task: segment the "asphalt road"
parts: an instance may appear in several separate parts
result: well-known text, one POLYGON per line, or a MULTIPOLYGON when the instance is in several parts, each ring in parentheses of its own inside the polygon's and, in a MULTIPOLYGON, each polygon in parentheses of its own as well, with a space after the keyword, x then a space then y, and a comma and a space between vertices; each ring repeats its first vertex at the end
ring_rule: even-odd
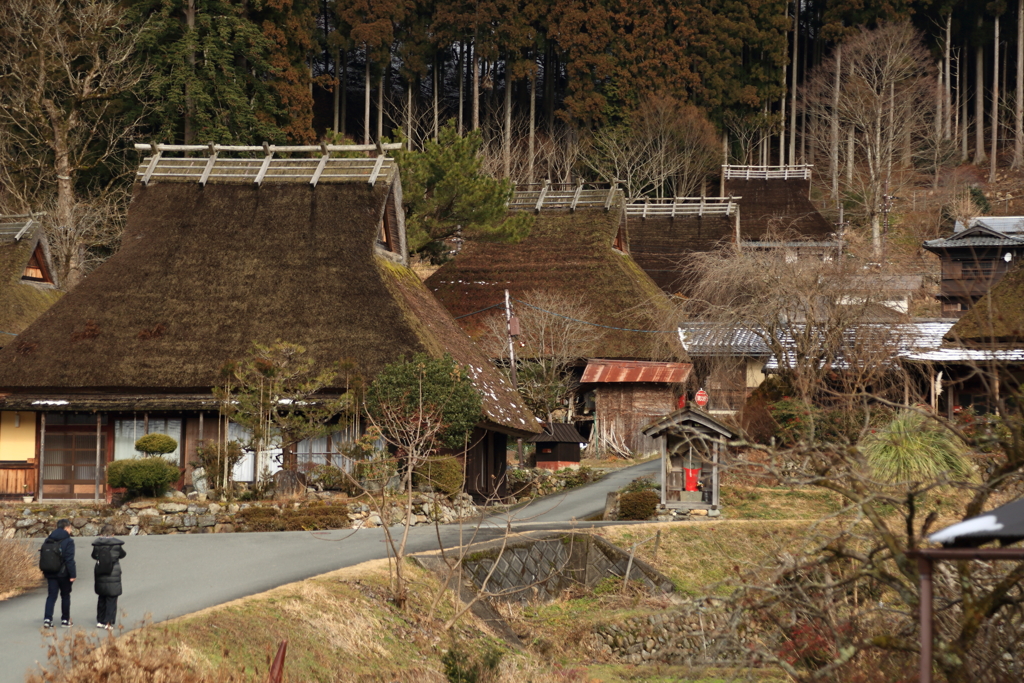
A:
MULTIPOLYGON (((126 557, 122 561, 124 593, 118 602, 123 624, 132 625, 147 616, 155 623, 349 566, 386 557, 383 532, 379 529, 320 532, 291 532, 145 536, 125 538, 126 557)), ((658 473, 658 460, 616 471, 595 484, 533 501, 513 511, 485 518, 479 525, 449 525, 441 528, 441 542, 446 547, 498 537, 510 523, 514 530, 599 526, 603 524, 582 521, 602 511, 607 493, 618 489, 638 476, 658 473)), ((0 603, 0 683, 23 683, 26 673, 46 657, 41 627, 46 590, 41 588, 0 603)), ((76 627, 100 634, 96 628, 90 538, 77 538, 79 580, 74 583, 71 614, 76 627)), ((411 529, 408 553, 436 550, 439 544, 436 529, 425 526, 411 529)), ((54 614, 59 619, 59 602, 54 614)))

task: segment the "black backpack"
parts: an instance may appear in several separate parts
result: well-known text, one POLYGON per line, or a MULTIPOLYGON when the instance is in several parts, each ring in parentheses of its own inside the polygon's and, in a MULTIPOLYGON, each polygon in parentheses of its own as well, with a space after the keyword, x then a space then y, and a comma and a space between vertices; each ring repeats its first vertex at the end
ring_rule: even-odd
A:
POLYGON ((105 545, 101 545, 97 547, 97 565, 95 571, 96 576, 106 576, 111 574, 113 569, 112 547, 105 545))
POLYGON ((45 574, 56 574, 60 572, 64 566, 64 563, 61 551, 61 541, 48 538, 43 542, 40 552, 39 569, 45 574))

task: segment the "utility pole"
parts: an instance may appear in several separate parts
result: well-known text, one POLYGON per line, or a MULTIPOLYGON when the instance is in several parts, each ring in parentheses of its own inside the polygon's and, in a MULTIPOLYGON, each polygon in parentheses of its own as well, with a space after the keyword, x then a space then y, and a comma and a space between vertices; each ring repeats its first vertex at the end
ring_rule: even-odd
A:
MULTIPOLYGON (((504 293, 505 311, 509 353, 509 374, 513 389, 518 390, 517 367, 514 343, 520 332, 518 319, 513 317, 511 307, 509 291, 505 288, 504 293)), ((517 438, 516 442, 517 458, 519 465, 523 467, 524 461, 523 441, 522 438, 517 438)))

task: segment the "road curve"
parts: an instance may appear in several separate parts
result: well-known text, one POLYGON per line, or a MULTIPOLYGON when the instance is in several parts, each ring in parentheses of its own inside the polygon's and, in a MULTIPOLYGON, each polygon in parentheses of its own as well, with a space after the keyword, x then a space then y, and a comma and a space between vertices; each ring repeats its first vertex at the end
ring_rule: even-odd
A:
MULTIPOLYGON (((387 556, 381 529, 324 531, 145 536, 125 538, 126 557, 122 560, 124 593, 118 602, 124 624, 135 624, 147 615, 156 623, 342 568, 387 556)), ((594 484, 536 500, 511 512, 488 516, 478 525, 448 525, 440 528, 441 543, 446 547, 495 538, 510 524, 515 530, 600 526, 582 521, 602 511, 607 492, 619 489, 635 477, 658 473, 658 460, 613 472, 594 484)), ((23 683, 27 671, 46 657, 40 630, 46 591, 41 588, 0 603, 0 683, 23 683)), ((72 593, 72 617, 76 627, 95 631, 95 596, 92 583, 91 538, 76 538, 80 577, 72 593)), ((438 535, 433 527, 417 527, 410 530, 409 553, 438 549, 438 535)))

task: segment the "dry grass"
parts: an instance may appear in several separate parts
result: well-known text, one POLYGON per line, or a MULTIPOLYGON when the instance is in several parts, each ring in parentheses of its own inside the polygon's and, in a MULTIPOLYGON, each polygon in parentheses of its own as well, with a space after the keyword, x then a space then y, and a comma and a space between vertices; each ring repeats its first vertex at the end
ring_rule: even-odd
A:
POLYGON ((10 598, 38 585, 44 580, 38 568, 38 555, 31 550, 29 543, 23 541, 11 539, 0 539, 0 600, 10 598))

